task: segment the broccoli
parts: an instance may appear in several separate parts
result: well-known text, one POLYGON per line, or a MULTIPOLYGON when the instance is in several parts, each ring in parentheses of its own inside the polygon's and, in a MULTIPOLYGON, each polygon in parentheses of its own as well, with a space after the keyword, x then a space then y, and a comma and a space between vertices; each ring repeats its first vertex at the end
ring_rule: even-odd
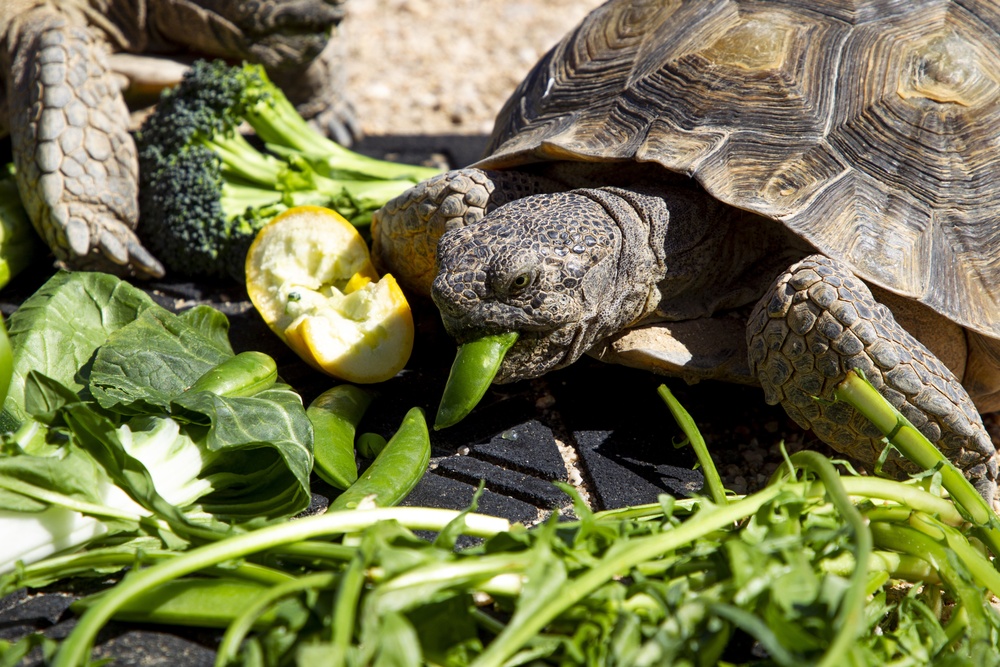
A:
POLYGON ((167 91, 136 135, 140 166, 140 221, 137 234, 169 270, 192 276, 216 277, 231 276, 242 282, 246 252, 258 230, 278 213, 292 206, 311 204, 333 208, 358 227, 369 223, 374 210, 415 183, 438 172, 434 169, 394 163, 359 155, 324 137, 307 123, 259 65, 247 64, 232 66, 220 61, 197 61, 176 88, 167 91), (246 122, 267 151, 258 150, 239 130, 246 122))

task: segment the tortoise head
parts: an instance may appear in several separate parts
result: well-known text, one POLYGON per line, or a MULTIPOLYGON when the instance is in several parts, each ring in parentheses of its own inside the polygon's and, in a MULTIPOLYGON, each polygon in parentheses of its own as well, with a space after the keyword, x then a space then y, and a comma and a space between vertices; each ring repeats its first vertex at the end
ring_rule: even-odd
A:
POLYGON ((189 45, 197 52, 224 57, 241 57, 272 67, 293 66, 311 61, 320 53, 328 41, 331 31, 344 17, 343 0, 173 0, 154 4, 151 8, 151 19, 168 40, 189 45))
POLYGON ((438 245, 438 273, 432 285, 432 298, 440 310, 446 331, 461 343, 489 334, 517 330, 520 339, 508 353, 494 381, 505 382, 537 376, 572 363, 598 341, 634 321, 637 307, 644 307, 649 292, 630 276, 622 275, 622 248, 627 246, 623 230, 602 204, 582 190, 529 196, 500 207, 475 224, 445 232, 438 245))

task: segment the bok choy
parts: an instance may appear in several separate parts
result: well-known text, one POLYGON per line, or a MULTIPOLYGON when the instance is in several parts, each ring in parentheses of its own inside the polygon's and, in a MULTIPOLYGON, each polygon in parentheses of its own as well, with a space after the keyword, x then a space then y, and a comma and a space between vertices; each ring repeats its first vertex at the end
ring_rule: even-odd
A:
POLYGON ((172 545, 202 534, 208 528, 291 516, 308 506, 313 431, 299 395, 276 379, 273 360, 259 353, 236 356, 228 340, 228 321, 222 313, 203 305, 176 315, 157 305, 147 294, 113 276, 97 273, 59 273, 28 299, 10 319, 12 362, 9 390, 0 419, 4 433, 0 462, 0 533, 20 536, 0 546, 0 573, 109 533, 152 534, 172 545))

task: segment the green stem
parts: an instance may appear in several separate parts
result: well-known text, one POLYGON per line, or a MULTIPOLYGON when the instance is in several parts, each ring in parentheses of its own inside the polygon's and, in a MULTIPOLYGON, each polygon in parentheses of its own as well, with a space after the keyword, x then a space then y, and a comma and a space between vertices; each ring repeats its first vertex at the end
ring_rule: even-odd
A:
POLYGON ((665 385, 660 385, 657 392, 670 410, 675 420, 688 439, 698 459, 709 495, 716 504, 726 505, 728 501, 723 483, 720 476, 708 451, 707 446, 694 421, 688 413, 665 385))
MULTIPOLYGON (((927 562, 917 557, 895 551, 881 550, 873 550, 870 556, 867 570, 869 574, 884 572, 891 578, 927 583, 939 583, 939 578, 927 562)), ((844 552, 835 557, 822 560, 819 565, 821 571, 848 578, 856 567, 856 562, 852 554, 844 552)), ((872 594, 871 586, 868 586, 868 594, 872 594)))
POLYGON ((218 155, 222 162, 221 169, 226 173, 266 187, 274 187, 283 166, 282 162, 257 150, 238 131, 225 134, 219 134, 205 141, 208 148, 218 155))
MULTIPOLYGON (((378 587, 376 595, 380 598, 411 588, 419 588, 436 584, 453 588, 471 585, 490 580, 499 574, 514 574, 524 572, 530 565, 534 557, 530 552, 490 555, 484 555, 458 562, 435 563, 406 572, 384 582, 378 587)), ((384 575, 380 569, 375 569, 371 574, 372 579, 377 583, 384 575)))
POLYGON ((406 179, 417 182, 438 174, 439 170, 431 168, 390 162, 355 153, 320 134, 305 121, 286 97, 276 88, 269 98, 247 109, 246 118, 260 138, 273 150, 272 144, 291 148, 307 156, 310 161, 321 162, 331 170, 342 169, 365 174, 372 178, 385 179, 406 179))
POLYGON ((355 548, 340 544, 311 541, 302 542, 284 545, 271 550, 270 554, 286 558, 293 558, 300 561, 306 560, 310 561, 321 560, 327 561, 346 562, 351 560, 356 552, 355 548))
MULTIPOLYGON (((53 506, 62 507, 90 517, 122 520, 132 522, 140 522, 149 518, 149 514, 141 514, 120 510, 116 508, 77 500, 65 495, 61 494, 9 477, 0 477, 0 487, 32 499, 38 500, 53 506)), ((166 527, 165 521, 158 527, 166 527)))
POLYGON ((331 642, 331 667, 340 667, 347 663, 347 656, 355 629, 358 606, 365 582, 365 573, 366 559, 362 551, 358 551, 348 566, 339 583, 336 595, 331 622, 332 633, 331 642))
MULTIPOLYGON (((625 520, 650 520, 659 519, 664 516, 664 507, 659 503, 649 503, 640 505, 604 510, 594 512, 593 516, 596 521, 610 521, 615 523, 625 520)), ((696 510, 699 505, 704 503, 702 498, 687 498, 685 499, 675 499, 673 507, 674 514, 689 514, 696 510)), ((577 522, 568 522, 572 525, 577 522)))
MULTIPOLYGON (((131 572, 117 585, 108 591, 107 597, 86 612, 61 646, 52 663, 53 667, 67 667, 87 664, 94 639, 102 627, 129 598, 165 582, 220 563, 290 543, 325 535, 359 532, 381 521, 394 520, 413 530, 440 531, 462 513, 451 510, 423 508, 394 507, 328 513, 268 527, 198 547, 176 558, 146 569, 131 572)), ((509 521, 480 514, 465 514, 464 534, 478 537, 489 537, 509 529, 509 521)))
POLYGON ((990 506, 965 477, 941 452, 900 413, 884 399, 872 385, 853 371, 849 371, 845 379, 838 384, 834 392, 835 398, 845 401, 872 422, 906 458, 926 470, 939 469, 943 486, 970 518, 995 555, 1000 553, 1000 523, 990 506))
MULTIPOLYGON (((20 580, 43 578, 57 575, 61 578, 65 578, 73 574, 111 567, 147 566, 179 557, 179 553, 175 551, 151 551, 143 549, 134 551, 117 551, 112 553, 88 552, 48 558, 35 565, 24 567, 20 580)), ((271 585, 287 581, 291 576, 279 570, 253 563, 238 563, 216 568, 206 568, 205 573, 210 575, 234 577, 267 585, 271 585)))
POLYGON ((472 664, 475 667, 499 667, 557 617, 608 581, 647 561, 684 546, 716 530, 728 527, 753 514, 785 490, 779 486, 770 486, 737 502, 705 509, 681 525, 668 531, 631 542, 628 551, 617 552, 600 560, 595 566, 562 588, 558 597, 529 617, 516 615, 507 626, 472 664))
POLYGON ((983 589, 973 583, 967 572, 961 571, 954 566, 957 562, 949 555, 949 550, 936 540, 920 531, 910 527, 874 522, 869 526, 876 545, 882 548, 900 551, 926 560, 939 574, 941 578, 959 603, 968 620, 967 628, 974 636, 984 640, 989 637, 991 624, 987 616, 986 603, 983 589))
POLYGON ((841 483, 849 496, 858 498, 886 500, 904 507, 909 510, 920 510, 939 517, 945 522, 952 525, 962 525, 966 523, 966 519, 951 501, 926 491, 916 486, 889 479, 864 476, 841 476, 841 483))
POLYGON ((1000 596, 1000 574, 989 560, 973 547, 962 533, 956 529, 943 523, 935 517, 922 513, 914 513, 911 517, 910 526, 940 541, 944 541, 951 550, 956 554, 976 580, 978 584, 988 589, 993 595, 1000 596))

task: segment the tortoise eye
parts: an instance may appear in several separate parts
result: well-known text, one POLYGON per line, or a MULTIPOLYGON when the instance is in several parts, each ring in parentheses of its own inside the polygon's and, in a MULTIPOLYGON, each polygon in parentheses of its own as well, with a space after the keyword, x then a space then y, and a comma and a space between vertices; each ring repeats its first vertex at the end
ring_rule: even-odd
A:
POLYGON ((507 279, 502 291, 509 295, 515 295, 521 292, 530 286, 534 282, 535 273, 533 269, 529 268, 523 268, 511 277, 507 279))

